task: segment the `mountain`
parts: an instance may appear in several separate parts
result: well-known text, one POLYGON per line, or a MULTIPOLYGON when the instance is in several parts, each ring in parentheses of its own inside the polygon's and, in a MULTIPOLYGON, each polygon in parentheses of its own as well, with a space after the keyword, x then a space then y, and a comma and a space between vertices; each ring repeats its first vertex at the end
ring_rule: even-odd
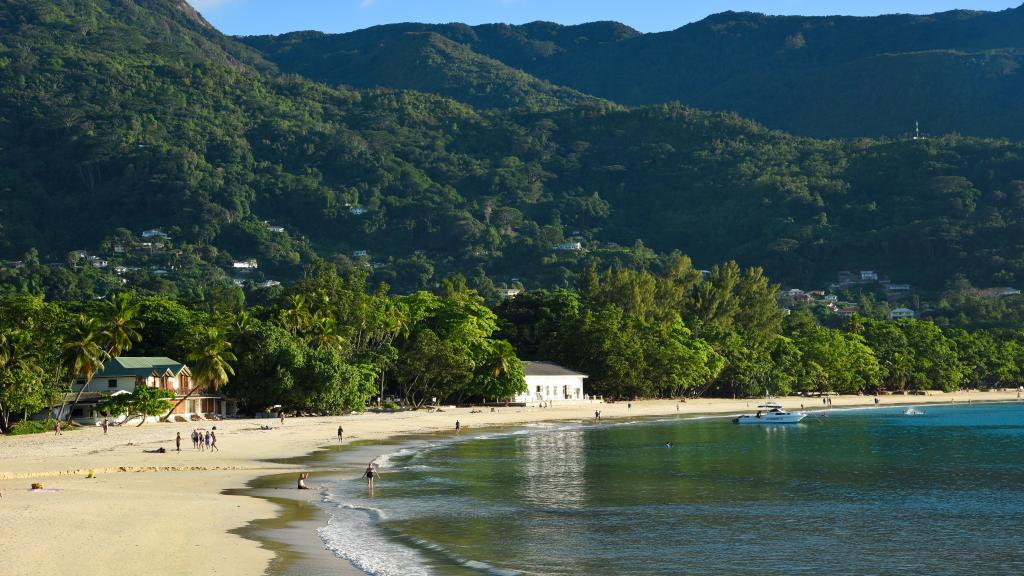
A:
POLYGON ((479 108, 514 108, 547 109, 596 103, 597 99, 568 88, 553 85, 489 57, 478 54, 466 46, 434 32, 407 31, 395 34, 387 31, 371 29, 357 34, 334 36, 313 32, 303 32, 278 36, 247 37, 239 39, 263 53, 277 64, 282 71, 298 74, 316 81, 332 85, 345 85, 357 88, 398 88, 432 93, 454 98, 479 108))
MULTIPOLYGON (((621 24, 603 22, 570 27, 541 22, 520 26, 492 25, 477 26, 404 24, 378 27, 342 35, 315 36, 315 45, 328 53, 293 70, 321 80, 335 68, 365 66, 366 53, 342 47, 370 42, 383 46, 397 36, 412 33, 433 33, 551 83, 627 105, 641 105, 677 101, 698 108, 736 112, 773 128, 816 137, 895 136, 911 132, 916 120, 931 134, 955 133, 996 137, 1024 137, 1024 109, 1015 98, 1024 88, 1024 7, 1000 12, 955 11, 925 16, 899 15, 872 17, 798 17, 726 12, 669 32, 643 35, 621 24)), ((286 55, 305 52, 302 37, 290 37, 286 54, 272 48, 265 55, 286 67, 295 65, 286 55)), ((258 45, 273 46, 274 42, 263 38, 258 45)), ((402 71, 390 70, 391 76, 403 76, 402 71)))
MULTIPOLYGON (((329 86, 280 71, 257 51, 217 32, 179 0, 12 0, 0 5, 0 259, 15 259, 34 248, 43 262, 62 262, 70 251, 115 245, 115 240, 154 227, 170 232, 184 254, 229 270, 236 259, 256 258, 263 269, 285 278, 321 256, 343 269, 364 269, 401 291, 433 287, 445 275, 459 271, 479 287, 520 282, 529 287, 565 285, 589 265, 658 268, 677 250, 689 254, 701 268, 729 259, 765 267, 773 278, 786 283, 821 284, 843 269, 875 269, 925 289, 938 289, 958 274, 983 287, 1024 283, 1024 144, 955 136, 915 140, 821 140, 775 131, 731 113, 706 112, 676 104, 628 108, 598 100, 577 106, 482 108, 423 92, 329 86)), ((519 38, 517 55, 535 57, 575 42, 546 24, 519 38)), ((621 27, 600 26, 576 43, 607 47, 639 38, 621 27)), ((34 282, 23 278, 3 290, 33 290, 34 282)))

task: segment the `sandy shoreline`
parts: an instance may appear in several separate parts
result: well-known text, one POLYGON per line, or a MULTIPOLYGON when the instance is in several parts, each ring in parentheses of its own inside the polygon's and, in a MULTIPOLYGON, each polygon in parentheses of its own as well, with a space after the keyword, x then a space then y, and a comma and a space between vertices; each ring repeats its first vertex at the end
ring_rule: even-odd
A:
MULTIPOLYGON (((456 419, 467 429, 559 420, 592 420, 597 409, 605 419, 637 418, 668 415, 741 413, 757 405, 757 400, 699 399, 682 404, 669 400, 609 404, 585 403, 547 408, 504 408, 472 414, 468 409, 287 419, 283 427, 275 420, 235 420, 201 423, 202 428, 216 426, 220 452, 202 453, 193 449, 188 435, 198 423, 148 424, 142 427, 112 428, 106 437, 99 428, 66 432, 62 437, 49 434, 0 438, 0 554, 5 560, 5 573, 14 576, 70 571, 79 574, 146 571, 151 574, 200 574, 249 575, 264 574, 279 551, 269 550, 265 544, 238 534, 256 520, 276 518, 282 508, 268 499, 236 495, 257 477, 295 472, 304 465, 286 460, 307 455, 324 446, 336 445, 336 427, 345 426, 345 441, 379 441, 404 435, 444 432, 453 433, 456 419), (36 493, 27 490, 33 480, 60 491, 36 493), (173 451, 175 433, 182 432, 182 453, 173 451), (170 451, 162 455, 142 452, 161 445, 170 451), (260 425, 274 425, 271 431, 258 430, 260 425), (96 478, 86 479, 87 470, 94 470, 96 478)), ((878 397, 883 405, 1017 400, 1016 391, 878 397)), ((834 397, 833 408, 874 405, 871 396, 834 397)), ((821 399, 789 398, 780 400, 788 409, 821 409, 821 399)))

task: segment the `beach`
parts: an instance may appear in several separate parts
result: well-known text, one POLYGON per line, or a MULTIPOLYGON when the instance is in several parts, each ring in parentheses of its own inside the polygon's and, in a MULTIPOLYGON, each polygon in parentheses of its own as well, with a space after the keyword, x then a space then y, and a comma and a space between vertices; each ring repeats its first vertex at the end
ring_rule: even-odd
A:
MULTIPOLYGON (((284 508, 267 497, 252 497, 238 493, 257 478, 291 475, 310 468, 308 462, 292 461, 325 446, 337 446, 337 427, 345 426, 345 444, 361 442, 361 452, 372 454, 366 443, 407 435, 437 433, 453 434, 457 419, 464 430, 547 421, 593 420, 595 410, 601 410, 603 419, 645 418, 654 416, 740 413, 755 409, 760 400, 700 399, 679 403, 673 400, 603 403, 573 403, 551 407, 449 408, 434 412, 369 413, 335 417, 287 418, 283 426, 277 419, 247 419, 185 423, 150 423, 143 426, 112 427, 106 436, 99 427, 66 431, 61 437, 53 434, 0 437, 0 552, 5 560, 5 575, 24 575, 71 571, 77 574, 144 571, 157 574, 198 574, 243 575, 264 574, 280 552, 259 538, 246 538, 246 527, 257 521, 276 518, 284 508), (219 452, 195 451, 189 437, 193 428, 216 428, 219 452), (32 482, 41 482, 48 491, 30 492, 32 482), (181 432, 182 452, 174 451, 174 437, 181 432), (163 447, 166 453, 144 452, 163 447)), ((1012 391, 933 393, 926 396, 879 395, 879 405, 1014 401, 1018 392, 1012 391)), ((821 398, 778 398, 787 409, 823 409, 821 398)), ((873 396, 832 397, 832 408, 875 405, 873 396)), ((318 549, 310 518, 304 518, 309 548, 318 549)), ((282 496, 295 497, 300 491, 278 489, 282 496)), ((345 573, 343 561, 334 573, 345 573)))

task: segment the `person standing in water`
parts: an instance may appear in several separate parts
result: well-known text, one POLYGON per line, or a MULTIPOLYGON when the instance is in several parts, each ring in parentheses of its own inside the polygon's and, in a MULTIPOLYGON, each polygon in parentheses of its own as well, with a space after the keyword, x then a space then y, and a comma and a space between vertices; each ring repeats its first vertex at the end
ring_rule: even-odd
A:
POLYGON ((457 420, 455 424, 455 428, 456 432, 459 432, 461 428, 461 426, 460 421, 457 420))
POLYGON ((337 430, 337 435, 338 441, 339 443, 343 442, 343 428, 340 424, 337 430))
POLYGON ((371 461, 368 465, 364 475, 367 480, 368 488, 371 494, 374 488, 374 479, 380 475, 379 470, 376 465, 371 461))

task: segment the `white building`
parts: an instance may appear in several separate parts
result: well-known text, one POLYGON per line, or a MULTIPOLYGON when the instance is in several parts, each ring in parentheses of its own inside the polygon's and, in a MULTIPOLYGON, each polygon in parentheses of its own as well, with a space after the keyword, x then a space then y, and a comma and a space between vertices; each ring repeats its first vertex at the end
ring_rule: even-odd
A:
POLYGON ((280 226, 274 226, 268 225, 267 230, 272 233, 283 233, 285 232, 285 228, 280 226))
POLYGON ((532 361, 524 361, 522 366, 527 387, 527 391, 516 396, 513 401, 517 403, 570 400, 579 401, 584 400, 583 380, 588 376, 550 362, 532 361))
POLYGON ((566 242, 560 244, 555 247, 556 250, 565 251, 581 251, 583 248, 582 243, 577 241, 572 241, 566 242))
POLYGON ((915 312, 908 308, 897 308, 890 311, 889 317, 891 320, 904 319, 913 319, 915 316, 915 312))
POLYGON ((358 206, 354 206, 349 208, 350 214, 358 216, 368 213, 368 209, 358 206))
POLYGON ((258 262, 254 259, 249 259, 242 261, 234 261, 232 265, 233 269, 238 269, 249 270, 258 268, 258 262))
POLYGON ((170 239, 170 236, 159 229, 150 229, 142 232, 142 237, 146 239, 157 238, 168 240, 170 239))
POLYGON ((365 250, 357 250, 352 253, 352 257, 358 258, 368 257, 368 252, 365 250))
POLYGON ((863 282, 873 282, 878 281, 878 276, 876 272, 867 270, 869 271, 860 271, 860 280, 863 282))

